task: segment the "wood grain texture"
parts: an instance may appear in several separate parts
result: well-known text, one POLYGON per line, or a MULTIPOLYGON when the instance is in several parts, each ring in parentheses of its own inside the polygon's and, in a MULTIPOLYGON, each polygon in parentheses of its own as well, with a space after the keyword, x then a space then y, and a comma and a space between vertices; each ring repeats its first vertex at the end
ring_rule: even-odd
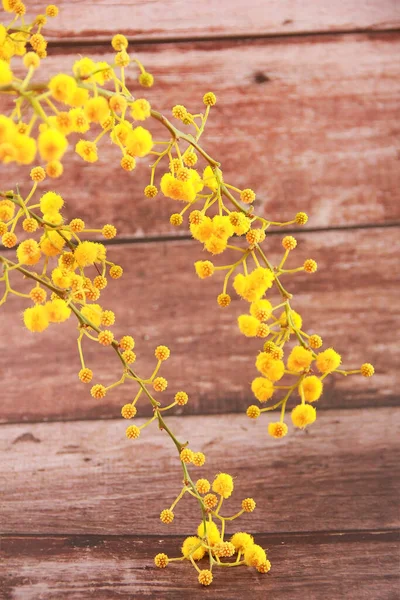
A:
MULTIPOLYGON (((246 3, 239 0, 232 2, 225 1, 217 3, 212 0, 204 0, 201 4, 191 3, 187 5, 180 0, 160 1, 138 0, 123 2, 116 0, 97 0, 93 11, 93 3, 88 0, 78 1, 64 0, 58 3, 61 12, 58 18, 50 20, 46 26, 47 35, 69 41, 108 39, 118 31, 137 41, 143 39, 173 39, 205 37, 220 37, 234 35, 260 35, 362 29, 386 29, 400 26, 400 10, 395 0, 384 0, 378 3, 369 1, 363 2, 362 6, 355 0, 347 0, 338 4, 331 3, 327 0, 307 0, 303 2, 299 0, 252 0, 246 3)), ((29 5, 31 13, 43 12, 43 3, 36 0, 29 5)))
MULTIPOLYGON (((245 415, 227 415, 219 419, 212 416, 170 417, 166 422, 181 442, 189 439, 192 450, 206 452, 207 462, 204 468, 190 468, 191 477, 213 477, 222 470, 235 476, 235 491, 224 503, 222 515, 235 514, 243 498, 252 495, 258 504, 256 511, 229 525, 227 532, 250 529, 254 533, 387 529, 399 527, 398 501, 400 408, 386 408, 320 412, 316 423, 306 431, 291 431, 282 441, 269 438, 266 429, 268 418, 251 423, 245 415)), ((195 499, 188 497, 175 509, 176 518, 170 526, 163 525, 158 517, 162 509, 169 507, 181 488, 182 473, 176 450, 166 433, 161 433, 155 425, 143 431, 138 441, 125 439, 126 421, 121 420, 1 425, 0 476, 2 495, 2 533, 146 535, 150 533, 161 536, 194 531, 199 520, 199 510, 195 499)))
MULTIPOLYGON (((312 227, 400 222, 399 118, 400 62, 394 58, 400 54, 400 37, 396 34, 375 35, 332 36, 279 41, 269 40, 142 46, 138 55, 156 78, 156 86, 147 93, 154 107, 168 115, 173 105, 182 103, 194 112, 200 111, 202 94, 212 88, 220 100, 212 113, 203 140, 205 149, 222 161, 226 180, 241 188, 252 187, 258 194, 257 211, 273 220, 291 220, 300 209, 309 213, 312 227)), ((149 158, 141 159, 134 173, 124 172, 119 165, 119 148, 104 140, 100 147, 100 162, 95 164, 84 163, 71 149, 65 162, 65 174, 59 181, 51 181, 46 185, 62 192, 67 202, 66 218, 80 216, 97 227, 112 221, 123 235, 139 237, 176 234, 177 230, 169 224, 169 215, 181 209, 181 204, 161 197, 151 200, 144 198, 143 190, 148 181, 149 158)), ((59 55, 50 49, 50 57, 47 61, 49 76, 61 70, 69 71, 79 51, 59 55)), ((8 188, 20 182, 22 191, 28 187, 20 168, 7 164, 8 188)), ((87 52, 95 59, 111 60, 111 55, 96 47, 87 52)), ((165 135, 160 125, 149 124, 157 138, 165 135)), ((137 89, 132 68, 129 83, 133 90, 137 89)))
MULTIPOLYGON (((215 300, 222 288, 222 279, 217 276, 203 282, 194 274, 193 262, 205 256, 200 244, 194 241, 131 244, 109 247, 109 258, 123 265, 126 275, 120 280, 111 282, 101 298, 103 307, 115 310, 117 318, 114 330, 116 337, 132 332, 136 339, 137 362, 134 367, 141 376, 149 376, 154 367, 154 347, 167 343, 173 355, 161 368, 170 383, 161 400, 170 402, 178 389, 186 389, 191 399, 184 412, 215 413, 241 411, 254 402, 249 385, 257 373, 253 362, 263 344, 259 339, 250 340, 240 334, 236 324, 236 316, 248 310, 248 304, 234 295, 230 309, 221 310, 215 300)), ((399 231, 396 227, 374 229, 305 233, 297 236, 299 245, 288 265, 295 267, 311 256, 318 260, 319 269, 315 275, 296 274, 287 280, 287 286, 295 295, 291 305, 303 314, 306 331, 321 333, 328 348, 331 344, 343 355, 345 368, 355 368, 368 360, 376 366, 376 375, 368 380, 360 376, 328 378, 320 408, 393 404, 397 402, 396 367, 399 360, 399 347, 393 333, 398 327, 397 297, 399 231)), ((0 336, 0 354, 7 355, 7 364, 0 365, 0 375, 7 393, 2 396, 0 419, 6 421, 111 417, 118 415, 120 407, 136 393, 136 387, 119 388, 100 402, 90 397, 89 386, 82 385, 77 377, 79 362, 75 339, 77 334, 70 322, 53 326, 42 334, 32 334, 22 327, 20 315, 27 302, 12 296, 1 309, 1 317, 8 325, 8 337, 0 336)), ((95 380, 107 385, 119 379, 119 362, 111 350, 89 341, 85 346, 86 363, 95 371, 95 380)), ((280 235, 272 235, 263 247, 276 265, 281 257, 280 235)), ((223 264, 229 263, 228 257, 222 257, 223 264)))
POLYGON ((151 538, 91 536, 53 536, 29 537, 8 536, 1 539, 0 554, 4 561, 4 571, 0 576, 2 600, 52 600, 56 597, 71 600, 113 600, 117 598, 155 598, 159 600, 174 600, 178 597, 187 600, 198 594, 207 599, 241 600, 246 596, 254 600, 264 600, 267 596, 279 600, 378 600, 397 600, 396 587, 399 581, 398 570, 398 532, 362 532, 364 533, 335 532, 316 534, 273 534, 257 536, 257 542, 267 548, 273 567, 268 575, 262 575, 245 567, 215 570, 212 587, 201 589, 197 584, 194 569, 188 564, 172 564, 164 571, 154 571, 153 556, 162 551, 177 557, 182 539, 178 537, 151 538))

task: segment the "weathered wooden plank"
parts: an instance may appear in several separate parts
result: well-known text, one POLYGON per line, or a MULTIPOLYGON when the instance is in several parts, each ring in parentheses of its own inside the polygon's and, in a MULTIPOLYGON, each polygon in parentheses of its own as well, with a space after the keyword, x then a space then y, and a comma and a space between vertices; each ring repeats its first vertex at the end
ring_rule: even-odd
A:
MULTIPOLYGON (((235 514, 243 497, 253 496, 258 504, 256 511, 229 525, 227 532, 250 529, 254 533, 273 532, 386 529, 399 527, 398 495, 400 409, 388 408, 321 412, 314 426, 305 432, 298 430, 279 441, 269 438, 266 429, 267 419, 252 423, 243 415, 208 416, 166 419, 168 424, 179 440, 190 440, 191 449, 205 452, 207 459, 206 467, 190 469, 192 477, 213 477, 222 469, 236 478, 233 496, 225 501, 222 514, 235 514)), ((160 536, 194 531, 199 521, 199 509, 195 499, 188 497, 175 510, 175 521, 169 526, 163 525, 158 518, 160 511, 169 506, 179 491, 182 474, 176 451, 170 439, 155 426, 143 431, 139 440, 133 442, 124 436, 126 422, 118 419, 106 421, 2 425, 0 447, 0 478, 2 493, 2 533, 129 534, 155 534, 160 536)))
MULTIPOLYGON (((154 348, 162 343, 171 347, 172 357, 161 367, 170 384, 164 398, 168 403, 178 389, 186 389, 192 398, 184 412, 223 412, 242 411, 253 401, 249 383, 256 375, 254 361, 263 341, 246 339, 238 332, 236 316, 248 310, 248 305, 235 296, 229 309, 221 310, 215 300, 222 287, 222 279, 217 276, 201 282, 194 273, 193 262, 205 256, 199 243, 192 241, 145 243, 109 247, 109 258, 123 265, 126 274, 120 281, 110 283, 101 300, 103 307, 115 309, 117 320, 114 329, 116 337, 133 332, 137 342, 137 373, 147 377, 154 368, 154 348)), ((399 232, 397 228, 374 229, 310 233, 298 235, 299 245, 288 266, 297 266, 310 256, 318 260, 319 269, 315 275, 296 274, 287 280, 288 289, 297 294, 291 304, 303 314, 306 331, 321 333, 327 346, 332 345, 342 353, 346 367, 356 367, 367 361, 375 363, 377 374, 368 380, 360 376, 328 378, 320 408, 392 404, 397 402, 396 370, 399 359, 399 348, 393 332, 398 326, 397 287, 399 232)), ((78 381, 79 360, 75 341, 76 332, 70 322, 52 327, 42 334, 33 334, 23 329, 19 315, 26 302, 12 296, 1 309, 1 321, 7 323, 8 336, 0 336, 0 354, 7 357, 0 366, 3 390, 0 414, 1 421, 110 417, 119 414, 119 407, 137 391, 133 386, 110 393, 101 403, 91 398, 88 387, 78 381)), ((95 379, 107 385, 119 379, 119 362, 112 351, 90 342, 85 345, 87 364, 95 371, 95 379)), ((272 236, 265 250, 277 263, 280 259, 280 236, 272 236)))
MULTIPOLYGON (((3 600, 52 600, 56 597, 66 597, 70 600, 129 598, 156 598, 160 600, 172 600, 178 597, 188 598, 200 593, 194 570, 189 564, 171 564, 165 571, 154 571, 153 556, 162 550, 172 556, 178 555, 181 539, 176 537, 157 538, 88 536, 51 536, 29 537, 7 536, 2 539, 0 554, 4 560, 4 572, 1 576, 3 600)), ((272 562, 272 569, 268 575, 262 575, 245 567, 215 570, 212 587, 201 589, 201 597, 239 600, 250 594, 251 600, 263 600, 269 596, 281 600, 320 600, 339 598, 346 600, 396 600, 398 586, 398 533, 381 531, 357 533, 339 532, 315 534, 274 534, 258 536, 257 541, 265 547, 272 562)))
MULTIPOLYGON (((348 224, 387 223, 400 221, 400 179, 398 161, 400 62, 393 59, 400 53, 400 37, 396 34, 380 35, 331 36, 308 39, 222 42, 142 46, 139 56, 156 77, 156 86, 147 93, 154 106, 169 115, 172 105, 182 103, 195 112, 200 110, 202 94, 212 88, 220 101, 213 111, 204 138, 205 149, 222 161, 226 180, 240 187, 253 187, 260 199, 256 209, 273 220, 290 220, 299 209, 310 213, 310 226, 317 227, 348 224)), ((152 200, 144 198, 143 191, 149 177, 147 166, 151 160, 144 158, 133 173, 127 173, 120 168, 119 148, 105 142, 101 146, 99 163, 87 164, 71 152, 66 161, 64 178, 47 184, 63 193, 68 202, 67 219, 77 214, 97 226, 107 222, 113 222, 121 233, 138 237, 176 233, 169 223, 169 215, 182 207, 180 203, 160 198, 152 200)), ((70 69, 77 53, 55 54, 50 51, 51 56, 47 62, 48 74, 70 69)), ((7 164, 8 188, 19 182, 26 189, 26 170, 7 164)), ((111 60, 111 55, 98 48, 87 52, 96 59, 111 60)), ((153 129, 157 138, 165 134, 158 123, 153 129)), ((130 83, 137 90, 132 68, 130 83)))
MULTIPOLYGON (((379 3, 364 2, 362 6, 355 0, 347 0, 337 5, 324 0, 317 2, 310 0, 303 2, 299 0, 270 1, 266 4, 261 0, 252 0, 247 3, 241 1, 216 3, 211 0, 205 0, 199 5, 183 6, 181 0, 171 0, 167 2, 152 2, 143 0, 139 2, 128 2, 99 0, 96 4, 96 12, 93 14, 93 4, 88 0, 77 2, 64 0, 58 3, 61 12, 58 18, 49 21, 46 27, 46 34, 70 41, 107 39, 119 31, 135 40, 148 39, 174 39, 239 35, 250 35, 281 34, 321 31, 331 31, 361 29, 387 29, 400 26, 400 13, 397 3, 393 0, 385 0, 379 3)), ((29 10, 33 13, 43 11, 43 3, 36 0, 30 3, 29 10)))

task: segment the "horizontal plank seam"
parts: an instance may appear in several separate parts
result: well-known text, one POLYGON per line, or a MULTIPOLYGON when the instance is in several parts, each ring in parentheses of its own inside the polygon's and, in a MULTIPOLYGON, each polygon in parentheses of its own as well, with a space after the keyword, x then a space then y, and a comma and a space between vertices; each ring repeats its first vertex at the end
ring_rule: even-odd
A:
MULTIPOLYGON (((103 418, 94 417, 64 418, 56 418, 54 419, 48 418, 44 421, 43 418, 22 421, 18 420, 0 421, 0 426, 23 425, 49 424, 60 423, 73 423, 99 421, 100 422, 107 421, 120 421, 122 417, 112 416, 106 416, 103 418)), ((319 407, 319 413, 324 413, 355 410, 378 410, 382 409, 395 408, 399 407, 399 399, 394 396, 392 403, 382 403, 375 405, 366 404, 366 405, 334 407, 319 407)), ((171 414, 171 417, 182 419, 197 418, 219 416, 229 417, 229 415, 245 415, 244 410, 237 410, 223 413, 213 412, 206 412, 187 414, 171 414)))
MULTIPOLYGON (((268 236, 281 236, 283 231, 286 234, 299 234, 331 232, 378 229, 396 228, 400 227, 400 221, 378 224, 341 225, 330 227, 290 228, 268 231, 268 236)), ((181 241, 195 241, 191 235, 183 234, 181 235, 166 235, 139 237, 129 236, 118 238, 108 239, 92 237, 88 239, 99 242, 106 246, 136 244, 159 243, 181 241)), ((0 251, 9 252, 14 252, 0 244, 0 251)))
MULTIPOLYGON (((14 533, 8 532, 4 534, 0 532, 0 535, 3 540, 6 538, 27 539, 34 538, 44 539, 61 538, 77 538, 92 539, 113 540, 124 539, 128 540, 159 539, 176 539, 187 535, 191 535, 191 532, 171 534, 143 534, 139 535, 131 534, 107 534, 63 533, 14 533)), ((317 536, 330 536, 334 535, 341 536, 362 536, 369 535, 373 536, 380 535, 392 535, 394 538, 400 535, 400 528, 382 528, 378 529, 360 529, 338 530, 319 530, 301 531, 255 532, 254 535, 267 535, 272 537, 276 537, 280 536, 296 538, 317 536)))
MULTIPOLYGON (((378 35, 387 34, 400 33, 400 28, 397 27, 384 29, 371 27, 365 28, 341 29, 332 31, 316 30, 309 32, 289 32, 271 33, 247 34, 229 34, 225 35, 169 37, 165 38, 142 38, 128 37, 129 42, 136 46, 150 45, 205 42, 246 41, 269 39, 284 40, 288 39, 352 35, 359 34, 378 35)), ((110 45, 110 38, 84 38, 77 40, 64 40, 54 39, 48 37, 52 48, 61 49, 79 47, 84 47, 110 45)))

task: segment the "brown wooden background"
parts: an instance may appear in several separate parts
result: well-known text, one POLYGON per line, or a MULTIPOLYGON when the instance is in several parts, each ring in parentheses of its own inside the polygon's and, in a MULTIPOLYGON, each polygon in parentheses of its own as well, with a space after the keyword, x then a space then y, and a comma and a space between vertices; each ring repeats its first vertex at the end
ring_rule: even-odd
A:
MULTIPOLYGON (((398 331, 399 168, 400 6, 395 0, 342 2, 285 0, 130 2, 61 1, 61 17, 52 22, 49 70, 68 69, 79 53, 108 59, 110 36, 119 30, 128 35, 137 54, 157 79, 149 99, 162 112, 179 102, 196 111, 204 91, 213 90, 220 98, 204 139, 207 150, 220 157, 228 180, 256 189, 269 218, 289 218, 300 209, 310 213, 309 225, 299 233, 299 260, 315 256, 320 268, 313 278, 300 275, 291 281, 298 308, 307 314, 307 328, 317 331, 347 357, 347 365, 373 361, 378 373, 371 381, 355 378, 333 380, 327 387, 315 427, 277 442, 266 437, 266 419, 252 424, 244 415, 257 345, 238 335, 233 324, 243 305, 237 300, 223 313, 215 303, 219 282, 201 282, 193 275, 192 262, 201 256, 198 244, 169 226, 168 217, 175 208, 173 202, 143 199, 147 161, 131 175, 119 170, 116 149, 103 144, 100 165, 84 165, 70 154, 63 179, 53 184, 68 200, 68 216, 78 214, 97 225, 110 221, 119 227, 121 241, 108 250, 126 269, 126 277, 109 288, 103 304, 116 307, 119 333, 131 329, 137 339, 139 373, 151 370, 153 348, 163 342, 174 352, 164 371, 173 389, 187 388, 192 398, 183 417, 172 419, 176 431, 209 456, 206 473, 211 477, 221 468, 236 475, 236 500, 254 494, 259 509, 241 522, 268 549, 274 569, 265 577, 244 568, 228 573, 217 572, 214 586, 198 592, 208 598, 297 599, 397 599, 399 558, 398 331)), ((19 317, 23 305, 14 299, 1 310, 0 497, 0 599, 39 599, 190 598, 199 590, 189 565, 172 566, 165 571, 151 571, 153 555, 163 549, 175 555, 183 536, 192 532, 196 513, 183 504, 173 525, 167 528, 158 521, 159 510, 169 505, 180 480, 173 449, 156 429, 133 446, 124 439, 124 424, 118 415, 125 394, 111 394, 105 403, 94 402, 78 381, 74 336, 65 325, 39 339, 23 331, 19 317)), ((20 170, 9 166, 0 173, 10 184, 23 183, 20 170)), ((107 350, 88 355, 98 371, 109 363, 107 350)), ((272 235, 268 250, 273 258, 281 238, 272 235)), ((28 3, 33 9, 44 10, 37 1, 28 3)))

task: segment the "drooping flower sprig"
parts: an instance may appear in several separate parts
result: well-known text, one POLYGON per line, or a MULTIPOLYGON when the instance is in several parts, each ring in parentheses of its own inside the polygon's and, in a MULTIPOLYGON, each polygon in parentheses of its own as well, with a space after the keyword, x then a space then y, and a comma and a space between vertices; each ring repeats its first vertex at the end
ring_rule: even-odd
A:
POLYGON ((111 280, 120 279, 123 269, 107 259, 107 248, 101 242, 82 239, 82 235, 101 234, 108 240, 116 236, 116 228, 108 223, 100 229, 89 229, 81 218, 75 218, 66 224, 61 214, 65 201, 59 194, 49 191, 41 195, 39 202, 33 204, 38 184, 46 179, 43 167, 35 167, 31 170, 32 188, 25 198, 12 191, 0 192, 0 214, 7 229, 0 232, 7 248, 12 249, 17 243, 16 230, 20 227, 31 236, 18 243, 13 259, 7 254, 0 254, 1 275, 0 282, 4 290, 0 297, 0 307, 12 296, 23 297, 30 305, 23 312, 24 325, 31 332, 40 333, 51 327, 74 318, 77 326, 77 347, 80 366, 78 377, 83 384, 90 384, 90 395, 100 401, 113 390, 123 385, 125 389, 133 387, 132 400, 121 407, 121 416, 132 423, 126 427, 126 438, 136 440, 145 428, 154 423, 169 436, 176 447, 183 472, 183 487, 170 507, 161 511, 160 520, 167 525, 173 521, 175 507, 185 494, 195 497, 200 508, 201 522, 197 529, 197 534, 183 540, 181 557, 169 558, 163 552, 155 557, 155 565, 163 569, 170 561, 189 560, 198 572, 198 582, 208 586, 213 580, 213 567, 250 565, 262 573, 268 572, 271 566, 264 549, 257 545, 250 534, 238 532, 226 540, 225 523, 255 509, 253 498, 244 498, 240 512, 226 518, 219 513, 223 500, 231 495, 233 490, 233 477, 226 473, 217 474, 212 484, 203 478, 193 482, 189 466, 202 467, 207 459, 202 452, 190 450, 187 442, 179 441, 168 425, 165 416, 166 412, 177 406, 184 407, 190 399, 185 391, 176 391, 172 402, 163 403, 159 398, 168 389, 168 381, 159 374, 162 363, 170 357, 170 349, 163 345, 156 346, 154 353, 157 363, 150 377, 141 377, 131 367, 136 360, 135 339, 129 332, 117 339, 113 331, 116 317, 113 311, 98 304, 102 292, 111 280), (114 351, 122 365, 119 378, 107 386, 96 379, 85 358, 85 344, 96 344, 99 350, 103 347, 114 351), (138 413, 137 403, 141 395, 149 401, 153 410, 152 417, 139 426, 133 420, 138 413), (205 555, 208 561, 208 568, 199 569, 198 563, 205 555), (24 281, 33 282, 33 287, 26 291, 19 289, 24 281), (220 559, 234 557, 234 561, 226 562, 220 559))

